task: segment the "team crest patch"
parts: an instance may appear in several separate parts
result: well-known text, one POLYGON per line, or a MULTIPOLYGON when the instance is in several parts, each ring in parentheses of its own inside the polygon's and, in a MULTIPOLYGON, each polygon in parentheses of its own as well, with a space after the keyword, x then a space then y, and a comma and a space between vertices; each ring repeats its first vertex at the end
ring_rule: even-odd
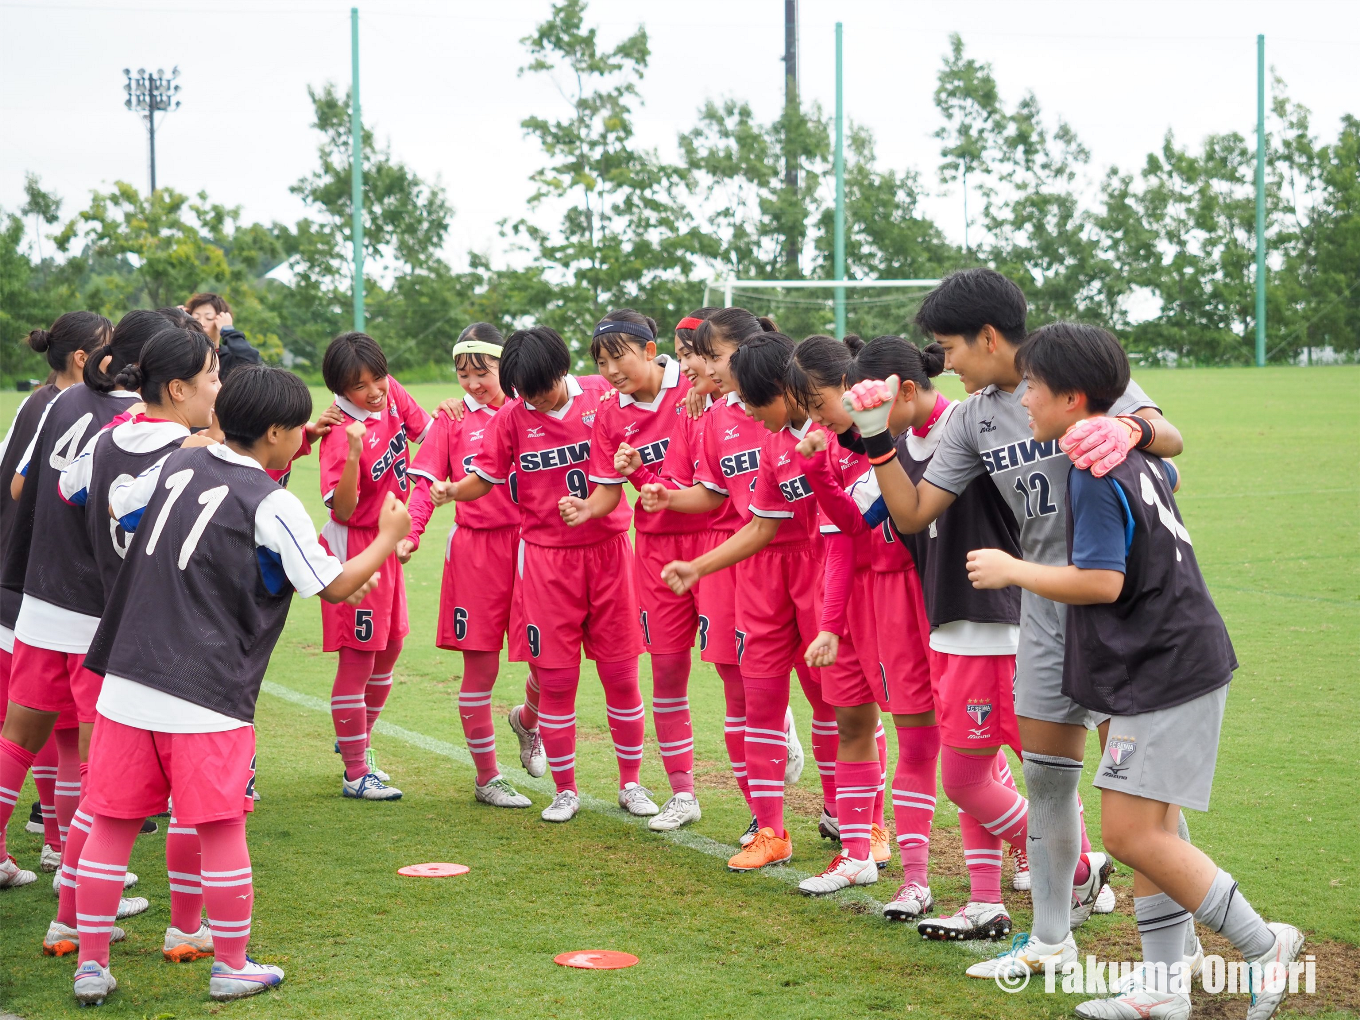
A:
POLYGON ((1115 766, 1122 766, 1132 757, 1136 750, 1136 739, 1123 737, 1111 737, 1107 740, 1106 751, 1115 766))
POLYGON ((581 419, 582 423, 587 426, 593 426, 597 413, 594 409, 582 412, 581 419))
POLYGON ((980 728, 992 712, 993 708, 990 700, 970 701, 966 705, 966 713, 980 728))

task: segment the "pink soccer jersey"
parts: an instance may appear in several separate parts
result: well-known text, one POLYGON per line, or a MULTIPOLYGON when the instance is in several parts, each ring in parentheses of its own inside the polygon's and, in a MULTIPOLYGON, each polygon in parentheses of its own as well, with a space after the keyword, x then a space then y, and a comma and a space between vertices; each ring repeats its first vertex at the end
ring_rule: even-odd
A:
POLYGON ((735 393, 713 403, 700 421, 701 433, 695 457, 694 480, 728 497, 725 503, 710 516, 710 526, 713 530, 732 531, 740 529, 750 518, 749 505, 760 463, 762 444, 767 434, 762 425, 748 416, 735 393))
MULTIPOLYGON (((642 403, 623 393, 602 403, 594 427, 589 468, 589 481, 599 484, 621 484, 625 479, 614 467, 614 457, 620 443, 626 443, 639 451, 644 467, 682 483, 692 474, 689 434, 694 424, 686 413, 684 402, 691 384, 680 372, 678 362, 666 357, 662 388, 650 403, 642 403), (671 458, 671 450, 676 451, 676 459, 671 458)), ((708 516, 665 511, 660 513, 636 513, 637 532, 650 534, 685 533, 706 530, 709 526, 708 516)))
POLYGON ((820 517, 814 491, 804 473, 802 462, 795 448, 813 425, 810 418, 799 431, 788 427, 775 434, 766 433, 749 507, 750 515, 782 520, 773 544, 779 544, 810 540, 819 533, 820 517))
POLYGON ((590 489, 588 473, 594 424, 604 399, 614 400, 612 387, 600 376, 566 377, 569 399, 560 411, 542 412, 518 400, 505 406, 496 416, 489 434, 473 459, 471 471, 494 485, 505 485, 514 474, 525 542, 546 546, 579 546, 597 544, 628 530, 632 512, 625 495, 611 514, 571 528, 561 518, 557 503, 566 494, 587 499, 590 489))
MULTIPOLYGON (((457 423, 442 413, 437 416, 408 473, 415 478, 414 485, 420 486, 421 482, 458 481, 465 477, 488 435, 498 414, 519 401, 508 401, 501 409, 481 404, 466 394, 463 401, 469 412, 457 423)), ((516 527, 520 524, 520 510, 513 500, 514 482, 498 487, 481 499, 456 504, 455 518, 458 526, 481 529, 496 529, 516 527)), ((412 502, 413 533, 417 538, 423 533, 429 518, 428 512, 417 518, 415 501, 412 502)))
MULTIPOLYGON (((914 569, 914 564, 907 549, 893 531, 890 522, 886 521, 871 533, 856 536, 856 565, 861 566, 861 557, 867 554, 869 564, 875 571, 886 572, 914 569)), ((866 455, 840 446, 835 438, 829 437, 830 443, 826 453, 831 474, 840 487, 853 495, 854 487, 871 479, 873 468, 866 455)))
MULTIPOLYGON (((400 385, 395 378, 388 376, 388 403, 384 412, 370 412, 355 405, 344 397, 336 395, 335 402, 350 419, 364 422, 366 431, 360 456, 358 504, 350 518, 339 523, 362 528, 376 528, 385 492, 391 492, 404 502, 408 499, 410 486, 406 476, 409 459, 408 436, 421 443, 434 421, 400 385)), ((323 502, 330 507, 348 455, 349 440, 344 427, 337 425, 321 439, 319 447, 320 479, 323 502)))

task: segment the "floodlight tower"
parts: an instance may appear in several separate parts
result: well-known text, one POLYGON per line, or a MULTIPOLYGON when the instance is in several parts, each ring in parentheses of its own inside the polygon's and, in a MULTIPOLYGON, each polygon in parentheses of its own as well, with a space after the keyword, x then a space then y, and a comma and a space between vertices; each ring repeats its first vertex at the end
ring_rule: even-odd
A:
POLYGON ((139 68, 135 80, 129 68, 123 70, 126 80, 124 90, 126 94, 125 107, 141 116, 147 126, 149 137, 149 160, 150 194, 156 190, 155 135, 157 113, 167 113, 178 109, 181 104, 176 97, 182 88, 176 83, 180 73, 176 65, 168 77, 162 68, 150 73, 144 68, 139 68))

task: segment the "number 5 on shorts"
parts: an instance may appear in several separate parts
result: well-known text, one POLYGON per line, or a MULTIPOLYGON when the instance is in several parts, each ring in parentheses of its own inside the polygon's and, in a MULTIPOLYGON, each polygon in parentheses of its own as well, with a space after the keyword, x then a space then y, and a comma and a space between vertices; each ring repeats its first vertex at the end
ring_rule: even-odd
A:
POLYGON ((368 642, 372 639, 374 631, 373 614, 373 609, 356 609, 355 614, 355 636, 359 641, 368 642))

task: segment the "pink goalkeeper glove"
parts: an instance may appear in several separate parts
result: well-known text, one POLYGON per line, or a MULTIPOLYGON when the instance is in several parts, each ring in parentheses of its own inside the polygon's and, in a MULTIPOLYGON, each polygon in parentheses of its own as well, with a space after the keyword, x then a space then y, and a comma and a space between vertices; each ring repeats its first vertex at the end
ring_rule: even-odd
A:
POLYGON ((1067 454, 1076 468, 1090 470, 1093 476, 1102 477, 1123 462, 1139 437, 1132 427, 1118 418, 1098 416, 1073 424, 1059 440, 1059 447, 1067 454))

